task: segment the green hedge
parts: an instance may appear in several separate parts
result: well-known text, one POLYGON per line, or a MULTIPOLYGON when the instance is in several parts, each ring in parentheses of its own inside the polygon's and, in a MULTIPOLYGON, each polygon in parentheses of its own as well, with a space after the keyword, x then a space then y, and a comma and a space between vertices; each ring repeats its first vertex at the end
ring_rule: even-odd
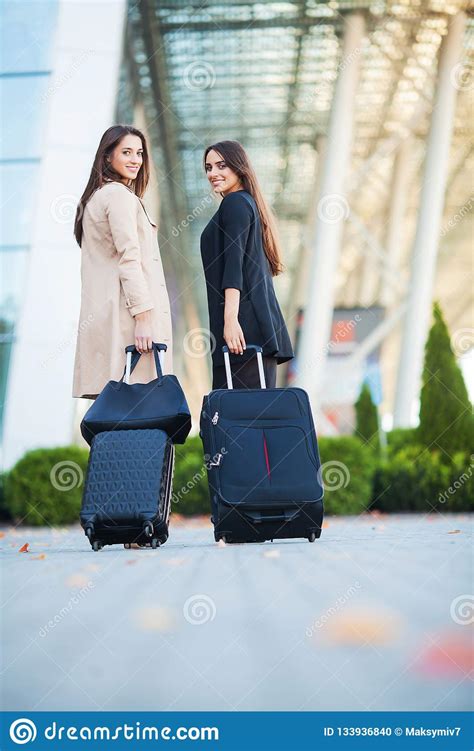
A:
MULTIPOLYGON (((399 429, 389 437, 389 451, 386 459, 380 459, 375 451, 355 436, 320 437, 319 444, 325 493, 324 503, 326 514, 359 514, 370 508, 385 512, 428 512, 436 509, 443 513, 474 510, 474 456, 459 451, 450 458, 443 452, 426 450, 418 444, 410 444, 413 432, 399 429)), ((0 507, 1 517, 35 525, 60 525, 78 521, 89 450, 73 446, 52 449, 40 449, 28 452, 4 478, 4 500, 0 507)), ((199 514, 210 515, 209 492, 201 439, 195 436, 187 439, 185 446, 176 445, 176 460, 173 486, 172 511, 187 516, 199 514)))
POLYGON ((408 446, 413 445, 418 443, 417 436, 417 428, 394 428, 394 429, 386 433, 388 453, 392 455, 405 448, 408 446))
POLYGON ((436 510, 443 512, 465 511, 472 510, 474 493, 473 464, 468 454, 464 452, 457 452, 451 461, 442 451, 429 451, 415 444, 399 451, 378 466, 374 476, 374 508, 388 512, 421 512, 426 513, 436 510))
POLYGON ((0 521, 2 522, 11 521, 11 514, 6 504, 5 499, 5 484, 7 473, 0 473, 0 521))
POLYGON ((448 488, 444 488, 437 498, 436 503, 436 508, 443 512, 449 512, 474 511, 474 454, 469 454, 466 452, 456 452, 452 458, 448 465, 450 472, 450 480, 448 488))
POLYGON ((81 448, 77 446, 68 446, 48 449, 38 449, 27 452, 5 477, 5 505, 13 518, 26 524, 41 526, 47 524, 54 526, 78 521, 85 475, 89 453, 88 449, 81 448))
POLYGON ((210 515, 210 501, 207 477, 207 472, 204 462, 203 446, 200 437, 196 435, 188 438, 184 445, 176 445, 172 501, 171 506, 172 512, 187 516, 201 514, 210 515))
POLYGON ((322 437, 318 440, 322 469, 322 475, 325 491, 324 500, 325 512, 329 514, 359 514, 366 510, 370 505, 372 494, 372 480, 375 468, 376 455, 373 449, 355 436, 343 436, 339 437, 322 437))

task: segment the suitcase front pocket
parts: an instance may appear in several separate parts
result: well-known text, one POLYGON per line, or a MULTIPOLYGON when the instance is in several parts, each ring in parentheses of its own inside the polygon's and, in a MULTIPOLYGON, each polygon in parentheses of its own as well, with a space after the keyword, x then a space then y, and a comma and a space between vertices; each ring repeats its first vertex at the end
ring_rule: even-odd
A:
MULTIPOLYGON (((232 426, 226 434, 224 460, 222 465, 221 476, 222 481, 238 487, 251 487, 255 485, 270 485, 270 474, 265 456, 265 446, 266 442, 265 433, 261 428, 248 428, 241 426, 232 426)), ((266 450, 268 456, 268 446, 266 450)))
POLYGON ((223 485, 247 490, 247 495, 243 493, 243 500, 252 501, 255 491, 262 501, 262 494, 270 500, 280 497, 292 498, 296 488, 301 488, 297 493, 301 494, 303 488, 309 488, 307 501, 317 497, 314 486, 317 482, 317 467, 308 450, 308 440, 304 431, 297 426, 267 427, 255 426, 233 425, 226 432, 225 447, 226 451, 223 459, 221 471, 221 481, 223 485))

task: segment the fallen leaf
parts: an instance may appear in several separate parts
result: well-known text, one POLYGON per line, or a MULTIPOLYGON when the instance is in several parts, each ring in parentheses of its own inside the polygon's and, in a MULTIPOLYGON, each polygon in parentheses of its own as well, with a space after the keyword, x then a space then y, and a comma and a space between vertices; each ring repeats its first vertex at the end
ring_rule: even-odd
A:
POLYGON ((135 623, 140 630, 149 631, 157 631, 168 632, 172 630, 175 622, 175 620, 173 612, 167 608, 161 607, 150 607, 148 608, 144 608, 136 612, 134 616, 135 623))
POLYGON ((66 585, 73 588, 81 588, 86 586, 89 584, 89 580, 85 575, 78 573, 80 574, 75 574, 69 577, 66 581, 66 585))
MULTIPOLYGON (((383 644, 393 641, 399 633, 399 622, 397 617, 392 614, 381 614, 375 611, 353 610, 352 611, 337 613, 333 616, 329 614, 321 629, 330 640, 342 644, 383 644)), ((319 617, 322 623, 322 616, 319 617)))
POLYGON ((434 676, 459 675, 469 674, 474 668, 474 653, 472 649, 472 644, 469 638, 459 637, 459 635, 443 634, 438 638, 437 642, 429 645, 422 653, 421 658, 416 665, 417 670, 434 676))
POLYGON ((461 530, 457 529, 454 530, 450 531, 449 530, 448 534, 454 534, 461 533, 461 530))
POLYGON ((329 522, 325 521, 324 521, 322 525, 322 528, 325 529, 329 527, 330 526, 329 522))
POLYGON ((185 560, 184 558, 174 557, 173 558, 165 559, 165 563, 168 565, 173 566, 179 566, 183 564, 185 560))
POLYGON ((25 553, 23 552, 29 552, 29 543, 25 543, 19 550, 19 552, 25 553))
POLYGON ((46 558, 46 554, 43 553, 32 557, 31 560, 42 560, 46 558))
POLYGON ((131 559, 133 560, 127 560, 126 563, 128 565, 133 565, 137 563, 137 560, 135 559, 131 559))
POLYGON ((0 539, 4 537, 5 537, 5 532, 1 531, 0 532, 0 539))
POLYGON ((266 551, 263 553, 264 557, 271 558, 276 558, 280 557, 280 551, 278 550, 269 550, 271 551, 266 551))

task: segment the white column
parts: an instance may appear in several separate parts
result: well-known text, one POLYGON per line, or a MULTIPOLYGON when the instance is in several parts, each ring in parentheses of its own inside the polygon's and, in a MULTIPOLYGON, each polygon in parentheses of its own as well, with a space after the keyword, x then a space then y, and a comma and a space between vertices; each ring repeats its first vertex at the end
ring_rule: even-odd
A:
MULTIPOLYGON (((402 245, 404 233, 408 194, 408 182, 410 162, 410 156, 412 152, 412 145, 411 138, 407 137, 400 145, 395 156, 393 170, 385 248, 386 246, 387 269, 397 275, 400 266, 402 245)), ((380 303, 389 309, 396 301, 395 286, 388 283, 387 279, 382 276, 381 280, 380 303)))
POLYGON ((320 390, 330 334, 335 292, 335 278, 339 257, 344 220, 349 212, 346 194, 346 182, 351 155, 354 103, 357 84, 361 47, 365 26, 364 17, 358 13, 352 13, 346 17, 341 59, 330 119, 315 230, 313 252, 302 336, 298 354, 298 367, 297 384, 308 392, 314 411, 321 396, 320 390))
POLYGON ((310 200, 306 221, 301 231, 301 244, 296 267, 293 272, 290 293, 285 317, 290 335, 294 342, 297 326, 297 310, 305 305, 308 295, 309 272, 311 259, 311 246, 314 233, 318 199, 320 194, 320 187, 325 155, 326 141, 326 136, 319 135, 317 139, 316 148, 317 156, 317 174, 310 200))
POLYGON ((22 308, 15 332, 16 340, 12 353, 7 391, 4 431, 4 466, 9 469, 28 449, 69 444, 73 439, 74 417, 78 400, 72 398, 72 377, 80 302, 80 251, 72 234, 75 209, 86 184, 100 137, 106 128, 113 124, 126 8, 125 0, 86 2, 60 0, 51 81, 44 103, 48 110, 34 222, 22 308))
POLYGON ((456 98, 457 67, 459 63, 466 20, 465 12, 459 12, 451 20, 447 34, 440 45, 436 91, 426 152, 418 219, 411 261, 411 274, 408 299, 409 303, 404 326, 398 371, 393 424, 397 427, 410 426, 412 419, 412 410, 420 388, 425 342, 431 316, 432 294, 448 169, 448 163, 456 98))

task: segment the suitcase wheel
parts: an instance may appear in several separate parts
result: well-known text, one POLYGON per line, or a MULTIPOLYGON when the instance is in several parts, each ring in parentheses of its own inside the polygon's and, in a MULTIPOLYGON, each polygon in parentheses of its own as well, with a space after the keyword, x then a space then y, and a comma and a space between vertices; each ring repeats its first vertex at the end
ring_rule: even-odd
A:
POLYGON ((92 550, 96 552, 100 550, 103 546, 102 542, 99 540, 95 540, 91 543, 92 545, 92 550))
POLYGON ((124 548, 127 549, 131 549, 131 543, 124 543, 124 548))
POLYGON ((85 533, 89 540, 91 541, 93 536, 93 528, 89 526, 85 529, 85 533))
POLYGON ((312 543, 315 541, 316 537, 316 534, 313 530, 308 536, 308 540, 311 544, 312 543))
POLYGON ((217 543, 221 540, 225 543, 229 543, 231 541, 229 536, 225 534, 219 534, 214 531, 214 538, 217 543))
POLYGON ((161 546, 161 540, 160 540, 156 538, 152 538, 151 542, 150 543, 152 548, 155 549, 161 546))

